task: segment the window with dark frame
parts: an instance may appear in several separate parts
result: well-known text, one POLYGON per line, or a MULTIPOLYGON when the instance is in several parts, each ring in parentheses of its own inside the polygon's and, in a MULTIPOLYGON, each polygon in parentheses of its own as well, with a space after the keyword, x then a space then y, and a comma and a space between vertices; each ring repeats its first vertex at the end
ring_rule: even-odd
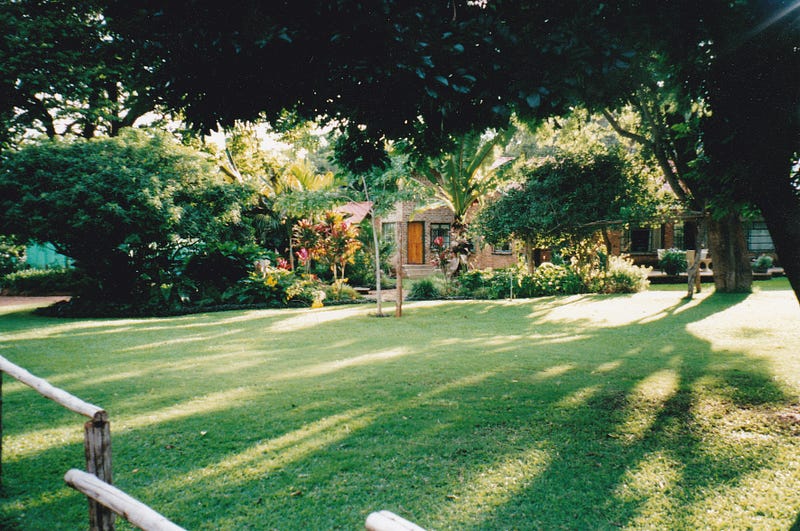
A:
POLYGON ((651 236, 652 230, 648 228, 632 228, 630 231, 630 252, 649 252, 651 249, 651 236))
POLYGON ((441 237, 443 241, 443 247, 448 248, 450 245, 450 224, 444 223, 430 223, 430 245, 433 246, 433 242, 437 237, 441 237))
POLYGON ((502 243, 492 246, 492 254, 505 255, 512 253, 511 241, 507 241, 502 243))
POLYGON ((397 224, 394 222, 384 222, 381 226, 381 234, 384 241, 391 242, 396 242, 397 238, 396 229, 397 231, 397 224))

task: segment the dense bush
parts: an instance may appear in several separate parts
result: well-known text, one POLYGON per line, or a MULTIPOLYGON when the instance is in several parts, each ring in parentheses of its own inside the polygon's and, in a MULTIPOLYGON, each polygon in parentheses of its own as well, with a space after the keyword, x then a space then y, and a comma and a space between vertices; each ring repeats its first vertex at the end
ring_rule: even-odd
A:
POLYGON ((413 284, 408 297, 411 300, 427 300, 438 299, 442 297, 442 292, 432 279, 427 278, 416 280, 413 284))
POLYGON ((253 270, 256 263, 261 260, 276 264, 277 258, 274 252, 268 251, 253 244, 244 245, 231 242, 201 244, 193 249, 184 260, 178 279, 183 294, 194 301, 206 300, 219 302, 224 292, 239 281, 247 277, 249 272, 253 270))
POLYGON ((758 258, 754 260, 752 264, 752 268, 754 272, 763 273, 767 272, 773 265, 773 261, 772 257, 768 255, 762 254, 758 258))
POLYGON ((514 269, 506 269, 490 270, 474 270, 462 274, 457 278, 459 295, 480 299, 495 299, 508 298, 512 296, 519 296, 519 281, 521 277, 521 271, 514 269))
POLYGON ((686 271, 688 266, 686 258, 686 252, 676 249, 667 249, 659 259, 658 264, 659 269, 669 275, 675 275, 686 271))
POLYGON ((587 291, 586 287, 582 278, 571 267, 555 265, 551 263, 546 262, 537 267, 533 275, 525 278, 530 278, 529 284, 526 280, 522 282, 522 292, 529 296, 568 295, 582 293, 587 291))
POLYGON ((146 304, 152 297, 154 288, 172 282, 168 277, 187 242, 237 241, 250 234, 250 229, 239 221, 242 202, 252 196, 252 190, 224 182, 217 169, 205 156, 181 145, 168 135, 126 129, 118 137, 57 141, 44 140, 18 149, 4 151, 0 164, 0 232, 28 239, 51 242, 59 252, 75 260, 75 267, 83 271, 90 281, 82 295, 96 301, 146 304))
POLYGON ((298 280, 294 273, 285 269, 271 267, 267 267, 259 271, 253 271, 228 289, 222 296, 223 302, 234 302, 240 304, 265 304, 275 306, 282 306, 287 304, 291 298, 290 289, 298 280))
POLYGON ((630 293, 644 290, 649 283, 647 279, 650 268, 635 266, 629 259, 618 257, 609 257, 606 269, 592 269, 584 274, 579 273, 580 269, 569 266, 544 263, 538 267, 532 275, 519 268, 514 268, 495 270, 475 270, 465 273, 458 277, 458 292, 460 296, 482 299, 520 298, 544 296, 577 294, 589 292, 602 293, 630 293))
POLYGON ((586 284, 590 292, 605 293, 633 293, 645 290, 649 285, 648 275, 653 268, 634 265, 632 261, 628 258, 616 256, 609 256, 606 270, 597 272, 586 284))
POLYGON ((7 274, 0 278, 0 289, 6 295, 30 295, 71 294, 79 292, 86 280, 80 272, 71 268, 56 268, 52 269, 26 269, 7 274))

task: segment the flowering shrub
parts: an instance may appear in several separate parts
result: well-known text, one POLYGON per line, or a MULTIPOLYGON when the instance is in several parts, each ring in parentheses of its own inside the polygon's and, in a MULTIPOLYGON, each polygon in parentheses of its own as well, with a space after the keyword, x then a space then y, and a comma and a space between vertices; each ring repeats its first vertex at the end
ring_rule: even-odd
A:
POLYGON ((584 280, 590 292, 605 293, 633 293, 645 290, 649 284, 648 276, 652 268, 634 265, 629 258, 617 256, 609 256, 606 270, 593 271, 591 275, 584 280))
POLYGON ((355 253, 362 245, 358 238, 358 227, 345 220, 343 214, 334 212, 325 212, 322 222, 314 223, 309 220, 300 220, 293 229, 293 239, 295 244, 300 250, 297 254, 298 258, 308 271, 310 267, 310 260, 317 260, 327 265, 331 270, 335 286, 344 284, 340 280, 344 279, 346 265, 354 261, 355 253))
POLYGON ((534 274, 530 276, 530 280, 522 283, 523 291, 533 296, 564 295, 583 293, 587 291, 586 287, 581 276, 570 267, 556 265, 546 262, 536 268, 534 274))
POLYGON ((451 263, 456 256, 452 248, 446 245, 443 236, 438 236, 432 241, 431 248, 433 257, 431 262, 442 274, 447 284, 452 276, 451 263))
POLYGON ((240 304, 255 304, 284 305, 288 302, 290 298, 287 292, 297 279, 291 271, 268 266, 253 272, 230 288, 223 295, 223 300, 227 302, 234 302, 240 304))

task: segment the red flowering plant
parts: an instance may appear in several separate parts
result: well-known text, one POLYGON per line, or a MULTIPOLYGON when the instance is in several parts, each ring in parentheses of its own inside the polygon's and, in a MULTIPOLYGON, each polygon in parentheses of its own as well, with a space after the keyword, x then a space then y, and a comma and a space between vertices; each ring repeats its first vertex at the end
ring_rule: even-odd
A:
POLYGON ((321 222, 315 223, 309 220, 302 220, 294 226, 294 243, 301 248, 297 255, 298 259, 303 263, 308 271, 310 260, 314 259, 326 264, 330 267, 333 278, 334 288, 338 292, 347 281, 345 274, 346 265, 354 261, 355 253, 361 246, 358 236, 358 228, 345 220, 342 214, 334 212, 326 212, 321 222))
POLYGON ((433 257, 431 263, 441 271, 445 280, 448 284, 451 276, 451 262, 455 257, 452 248, 446 245, 443 236, 438 236, 432 241, 431 249, 433 257))

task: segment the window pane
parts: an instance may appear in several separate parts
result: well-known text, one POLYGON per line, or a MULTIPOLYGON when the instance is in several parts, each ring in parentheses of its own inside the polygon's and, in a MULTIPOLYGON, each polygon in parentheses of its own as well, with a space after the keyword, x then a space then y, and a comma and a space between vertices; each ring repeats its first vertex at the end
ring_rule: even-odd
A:
POLYGON ((648 252, 651 248, 650 243, 651 229, 645 228, 636 228, 631 230, 631 252, 648 252))
POLYGON ((443 247, 450 247, 450 224, 434 223, 430 223, 430 243, 432 247, 434 241, 437 237, 441 237, 443 241, 443 247))
POLYGON ((382 237, 384 241, 391 242, 396 242, 396 223, 392 222, 386 222, 382 224, 381 231, 382 237))
POLYGON ((747 232, 748 248, 750 251, 759 252, 770 251, 774 250, 774 245, 765 222, 753 222, 751 227, 747 232))

